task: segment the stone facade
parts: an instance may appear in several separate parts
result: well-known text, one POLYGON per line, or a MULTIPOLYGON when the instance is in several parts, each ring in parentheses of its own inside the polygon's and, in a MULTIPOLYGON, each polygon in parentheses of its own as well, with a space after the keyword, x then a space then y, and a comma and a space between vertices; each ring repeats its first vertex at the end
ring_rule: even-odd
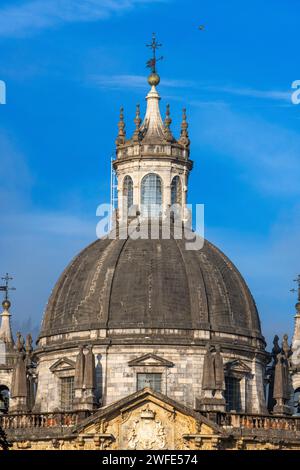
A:
POLYGON ((144 389, 112 404, 87 417, 69 414, 20 415, 0 417, 0 421, 14 450, 158 450, 269 450, 300 449, 300 418, 268 417, 266 416, 216 413, 203 415, 163 395, 148 389, 144 389))
MULTIPOLYGON (((195 407, 196 399, 201 397, 201 388, 203 368, 203 362, 205 351, 204 346, 167 345, 123 344, 98 345, 95 340, 93 348, 96 366, 97 388, 96 394, 101 404, 106 405, 117 401, 137 391, 137 373, 162 373, 161 393, 189 407, 195 407), (157 359, 143 361, 143 355, 155 355, 157 359), (163 360, 173 365, 164 365, 163 360)), ((35 409, 43 412, 52 412, 60 409, 60 377, 74 376, 75 363, 78 347, 67 349, 60 348, 52 352, 38 354, 39 360, 37 372, 39 378, 35 409)), ((266 411, 265 400, 263 394, 263 381, 265 366, 265 359, 263 355, 256 357, 254 353, 243 354, 238 348, 235 353, 232 347, 223 353, 224 361, 228 374, 233 373, 241 378, 242 411, 253 413, 262 413, 266 411)))

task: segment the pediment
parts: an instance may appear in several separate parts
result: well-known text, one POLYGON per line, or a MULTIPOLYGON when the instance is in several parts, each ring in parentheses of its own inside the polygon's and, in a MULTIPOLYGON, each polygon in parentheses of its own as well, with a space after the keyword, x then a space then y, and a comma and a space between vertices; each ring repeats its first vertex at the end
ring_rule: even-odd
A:
POLYGON ((202 435, 206 438, 216 436, 222 439, 225 435, 224 430, 215 423, 192 409, 185 406, 162 394, 155 392, 148 388, 146 388, 101 409, 79 424, 73 431, 81 438, 87 440, 92 439, 96 435, 117 449, 152 449, 175 448, 179 444, 173 440, 181 440, 183 448, 187 448, 194 439, 202 435), (153 438, 153 447, 148 447, 149 443, 148 439, 153 438), (145 448, 142 439, 147 439, 145 448))
POLYGON ((50 367, 50 371, 53 372, 60 372, 75 369, 75 362, 67 358, 62 358, 57 361, 50 367))
POLYGON ((251 372, 251 368, 242 361, 238 359, 226 363, 225 366, 225 370, 230 373, 231 372, 246 374, 252 373, 251 372))
POLYGON ((128 362, 129 367, 138 366, 149 366, 154 367, 152 366, 169 367, 173 367, 174 363, 154 354, 150 353, 143 355, 128 362))

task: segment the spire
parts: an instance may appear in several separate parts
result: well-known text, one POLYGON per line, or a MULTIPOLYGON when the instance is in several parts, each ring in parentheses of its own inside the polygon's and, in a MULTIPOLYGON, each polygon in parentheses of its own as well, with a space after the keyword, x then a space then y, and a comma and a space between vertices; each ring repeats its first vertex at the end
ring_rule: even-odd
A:
POLYGON ((177 141, 185 147, 189 147, 190 143, 188 132, 188 126, 186 112, 186 108, 183 108, 182 120, 181 127, 181 134, 179 140, 177 141))
POLYGON ((144 136, 143 139, 144 142, 151 141, 151 142, 164 141, 164 127, 160 112, 159 105, 160 97, 156 89, 155 85, 152 85, 151 89, 147 96, 146 95, 147 107, 146 112, 143 123, 141 127, 141 134, 144 136))
POLYGON ((160 141, 164 141, 164 127, 160 112, 159 105, 160 97, 155 87, 160 83, 160 78, 157 72, 156 65, 158 61, 162 59, 162 57, 158 58, 156 56, 156 50, 162 46, 156 40, 155 32, 153 33, 152 42, 146 46, 152 49, 152 58, 148 60, 146 66, 151 69, 151 73, 148 77, 148 82, 151 88, 147 96, 146 95, 147 107, 145 117, 140 130, 144 142, 150 141, 154 142, 158 140, 160 141))
POLYGON ((116 146, 121 145, 125 143, 126 133, 125 129, 124 114, 124 110, 122 106, 120 109, 120 113, 118 125, 119 131, 118 130, 118 135, 116 141, 116 146))

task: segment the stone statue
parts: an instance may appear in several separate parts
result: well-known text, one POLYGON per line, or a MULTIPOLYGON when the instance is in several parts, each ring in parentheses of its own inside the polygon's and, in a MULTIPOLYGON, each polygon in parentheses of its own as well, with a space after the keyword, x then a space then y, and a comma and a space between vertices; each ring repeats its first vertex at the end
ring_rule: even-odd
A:
POLYGON ((33 342, 31 334, 28 334, 26 338, 26 345, 25 347, 26 353, 30 355, 31 354, 33 350, 32 343, 33 342))
POLYGON ((17 332, 16 336, 17 336, 16 348, 18 352, 20 352, 24 351, 24 341, 23 337, 20 332, 17 332))
POLYGON ((28 394, 27 381, 27 377, 26 356, 24 352, 24 341, 20 333, 17 333, 18 338, 16 347, 18 351, 17 356, 16 362, 13 370, 11 390, 11 394, 10 411, 15 412, 27 412, 27 400, 28 394))
POLYGON ((92 350, 92 346, 87 346, 88 351, 85 357, 84 379, 84 385, 85 389, 92 390, 94 390, 95 386, 95 362, 94 355, 92 350))
POLYGON ((286 333, 283 337, 282 346, 282 350, 284 353, 286 358, 288 359, 290 357, 291 353, 291 348, 289 344, 288 343, 288 336, 286 333))
POLYGON ((274 413, 283 414, 289 414, 289 408, 286 404, 290 397, 289 380, 289 369, 288 360, 284 351, 281 351, 276 357, 274 384, 273 397, 276 401, 276 405, 274 408, 274 413))
POLYGON ((272 353, 273 357, 275 357, 280 353, 281 349, 279 345, 279 339, 278 335, 275 335, 274 338, 273 342, 273 346, 272 353))
POLYGON ((204 357, 202 388, 202 396, 198 403, 199 403, 199 409, 203 411, 225 411, 225 400, 223 394, 225 388, 224 365, 220 347, 218 344, 215 348, 208 344, 206 346, 206 353, 204 357))
POLYGON ((215 370, 214 365, 214 359, 212 353, 212 348, 208 343, 206 346, 206 353, 204 357, 203 371, 202 386, 202 390, 207 391, 214 391, 216 388, 215 370))
MULTIPOLYGON (((223 359, 221 354, 221 350, 219 345, 215 345, 215 354, 213 358, 214 367, 215 381, 215 390, 219 392, 221 392, 225 390, 225 385, 224 366, 223 359)), ((222 397, 222 392, 220 397, 221 399, 222 397)))
POLYGON ((83 352, 83 346, 79 346, 79 351, 76 360, 75 367, 74 388, 76 391, 77 389, 82 390, 83 386, 84 375, 85 361, 85 356, 83 352))

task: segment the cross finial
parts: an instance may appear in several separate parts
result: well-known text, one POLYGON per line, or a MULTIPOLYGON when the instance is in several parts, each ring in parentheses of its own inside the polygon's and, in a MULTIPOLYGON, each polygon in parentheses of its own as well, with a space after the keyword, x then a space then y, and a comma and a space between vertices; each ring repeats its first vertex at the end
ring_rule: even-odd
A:
POLYGON ((158 43, 156 39, 156 35, 154 32, 152 35, 152 39, 151 43, 146 45, 148 47, 152 49, 152 58, 147 61, 146 66, 151 69, 152 73, 155 74, 156 72, 156 64, 158 61, 163 59, 163 57, 156 58, 156 50, 160 48, 163 45, 159 43, 158 43))
POLYGON ((6 273, 6 275, 5 276, 1 278, 4 282, 5 280, 5 285, 1 286, 0 287, 0 291, 1 291, 5 292, 4 296, 4 300, 6 301, 10 300, 8 298, 8 294, 10 290, 17 290, 13 287, 9 287, 9 282, 14 279, 8 275, 10 274, 6 273))
POLYGON ((291 289, 291 292, 298 292, 298 300, 300 303, 300 273, 295 280, 294 278, 294 282, 296 282, 298 286, 298 287, 296 290, 295 288, 291 289))

